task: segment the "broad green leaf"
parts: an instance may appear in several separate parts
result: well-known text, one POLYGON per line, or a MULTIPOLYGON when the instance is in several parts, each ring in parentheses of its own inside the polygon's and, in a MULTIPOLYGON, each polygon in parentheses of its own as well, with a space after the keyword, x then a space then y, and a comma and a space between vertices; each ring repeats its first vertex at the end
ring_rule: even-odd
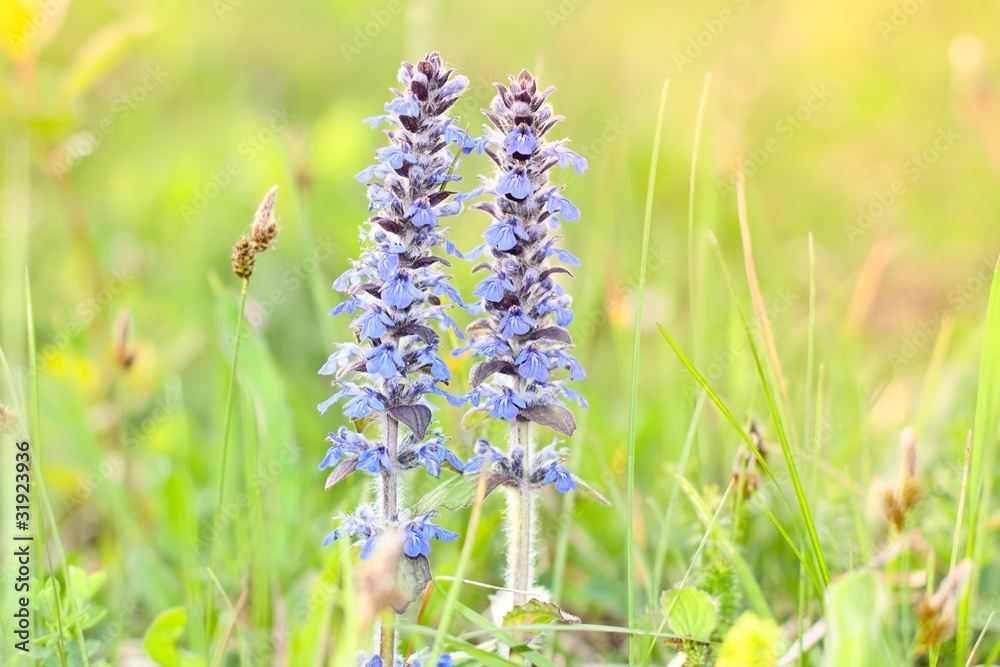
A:
POLYGON ((708 593, 691 587, 685 587, 680 589, 674 588, 665 592, 661 599, 661 605, 669 626, 676 634, 700 642, 707 642, 716 626, 717 622, 717 610, 716 605, 708 593))
POLYGON ((886 612, 889 607, 888 587, 882 575, 872 571, 862 571, 847 574, 832 583, 826 591, 826 617, 827 631, 822 667, 884 667, 888 665, 909 664, 898 651, 887 645, 886 640, 892 633, 886 625, 886 612))
POLYGON ((565 612, 555 605, 533 598, 524 604, 516 606, 503 617, 503 625, 507 627, 514 626, 537 625, 556 623, 576 624, 580 623, 580 619, 565 612))
POLYGON ((479 408, 473 408, 466 412, 461 419, 461 427, 467 430, 474 430, 488 419, 490 418, 489 414, 486 410, 479 408))
MULTIPOLYGON (((441 509, 454 511, 471 505, 476 499, 479 478, 479 474, 467 474, 455 476, 440 484, 425 495, 416 503, 415 514, 423 514, 441 509)), ((487 482, 485 495, 487 496, 503 483, 512 479, 508 476, 492 474, 487 482)))
POLYGON ((390 606, 399 614, 405 613, 407 608, 423 594, 432 578, 428 559, 423 556, 412 558, 401 556, 397 562, 395 577, 395 594, 390 606))
POLYGON ((186 610, 182 607, 177 607, 163 612, 155 618, 145 635, 143 642, 143 646, 150 658, 163 667, 205 667, 205 661, 201 658, 183 654, 177 644, 184 631, 187 620, 186 610))

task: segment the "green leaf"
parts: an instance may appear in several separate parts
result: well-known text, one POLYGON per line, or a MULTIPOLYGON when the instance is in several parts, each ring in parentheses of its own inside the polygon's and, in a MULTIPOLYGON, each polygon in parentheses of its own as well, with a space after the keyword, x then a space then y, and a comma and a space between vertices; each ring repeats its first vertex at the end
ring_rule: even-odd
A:
POLYGON ((391 605, 396 614, 403 614, 409 606, 423 594, 432 578, 428 559, 422 555, 412 559, 404 555, 397 560, 394 582, 394 594, 391 605))
POLYGON ((717 622, 717 606, 708 593, 691 587, 685 587, 680 589, 674 588, 665 592, 661 599, 661 605, 669 626, 678 635, 700 642, 707 642, 716 626, 717 622))
POLYGON ((503 626, 508 627, 512 626, 539 625, 556 623, 571 624, 579 624, 581 619, 565 612, 555 605, 551 603, 532 598, 527 603, 513 607, 503 618, 503 626))
POLYGON ((486 410, 479 408, 473 408, 466 412, 461 419, 461 425, 463 429, 470 430, 474 430, 490 418, 489 414, 486 410))
POLYGON ((201 658, 186 655, 182 653, 177 644, 184 631, 187 619, 186 611, 182 606, 165 611, 156 617, 146 633, 143 642, 143 646, 150 658, 163 667, 205 667, 205 661, 201 658))
POLYGON ((73 103, 92 85, 111 70, 127 53, 134 44, 154 30, 156 24, 150 17, 140 17, 109 25, 92 35, 81 47, 75 55, 63 82, 62 91, 64 99, 69 103, 73 103))
MULTIPOLYGON (((469 506, 475 502, 479 477, 478 473, 454 476, 431 490, 418 501, 415 508, 415 513, 419 515, 442 509, 453 511, 469 506)), ((493 473, 487 481, 485 496, 487 496, 502 484, 509 481, 513 481, 514 477, 493 473)))

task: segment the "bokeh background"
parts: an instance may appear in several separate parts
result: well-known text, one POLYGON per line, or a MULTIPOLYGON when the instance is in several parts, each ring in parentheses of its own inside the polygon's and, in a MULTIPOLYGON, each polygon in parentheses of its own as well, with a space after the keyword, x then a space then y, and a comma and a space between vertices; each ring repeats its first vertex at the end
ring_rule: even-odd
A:
MULTIPOLYGON (((351 655, 365 634, 350 624, 352 550, 320 547, 337 510, 350 510, 368 490, 360 477, 326 493, 317 466, 341 417, 315 411, 329 387, 316 373, 334 342, 348 338, 347 319, 326 317, 339 298, 328 287, 356 253, 357 228, 366 216, 365 188, 353 179, 385 139, 360 121, 381 112, 400 63, 437 49, 472 82, 456 112, 475 129, 498 81, 526 67, 559 90, 550 100, 567 119, 558 128, 591 163, 585 177, 559 175, 584 217, 564 229, 565 245, 584 261, 570 284, 578 314, 572 328, 589 379, 579 385, 592 407, 579 413, 571 467, 613 501, 612 507, 545 494, 539 569, 566 609, 590 622, 624 624, 628 397, 643 210, 660 89, 670 80, 653 212, 639 379, 636 510, 640 619, 647 619, 647 596, 681 577, 703 531, 683 497, 666 528, 662 521, 694 406, 693 381, 655 329, 657 321, 673 334, 741 419, 767 413, 733 305, 705 232, 714 231, 744 307, 748 307, 733 182, 737 157, 744 165, 755 256, 800 435, 805 414, 811 233, 815 252, 816 360, 824 365, 818 522, 824 545, 837 571, 870 558, 882 530, 869 490, 874 478, 894 479, 900 429, 917 426, 919 468, 929 481, 922 535, 945 563, 950 547, 966 432, 971 426, 986 303, 1000 240, 1000 7, 993 3, 945 3, 932 0, 820 3, 765 0, 682 2, 574 0, 492 3, 445 1, 334 2, 2 0, 0 35, 6 54, 0 77, 2 168, 0 224, 0 339, 19 386, 0 393, 8 405, 31 387, 26 370, 25 265, 30 273, 39 378, 40 431, 36 444, 68 562, 108 577, 95 598, 120 629, 102 634, 111 654, 141 656, 137 641, 157 613, 194 605, 207 586, 205 535, 215 504, 239 280, 229 270, 229 252, 268 187, 277 183, 281 237, 252 278, 226 499, 235 506, 215 573, 234 604, 244 594, 244 631, 260 642, 273 629, 286 664, 321 664, 351 655), (710 71, 696 178, 690 255, 688 228, 689 181, 699 99, 710 71), (650 581, 660 539, 668 545, 661 582, 650 581), (115 330, 125 316, 130 320, 124 368, 115 330)), ((778 616, 795 615, 798 565, 766 518, 751 509, 745 552, 778 616)), ((685 474, 711 499, 728 483, 738 442, 712 406, 705 407, 685 474)), ((476 536, 470 579, 496 584, 502 576, 501 498, 492 498, 476 536)), ((621 656, 620 636, 565 636, 562 648, 583 661, 621 656)), ((455 243, 471 248, 487 221, 469 210, 453 222, 455 243)), ((985 569, 978 612, 997 606, 1000 571, 985 569)), ((460 410, 445 406, 440 417, 463 451, 474 437, 459 426, 460 410)), ((435 572, 451 574, 461 549, 458 543, 435 548, 435 572)), ((490 164, 471 155, 458 168, 468 181, 490 164)), ((466 587, 462 602, 484 610, 488 591, 466 587)), ((197 650, 206 640, 193 622, 181 645, 197 650)), ((441 600, 433 596, 421 620, 433 627, 441 600)), ((468 510, 442 518, 448 528, 463 529, 468 510)), ((466 295, 474 283, 460 261, 457 282, 466 295)), ((470 361, 452 361, 460 389, 470 361)))

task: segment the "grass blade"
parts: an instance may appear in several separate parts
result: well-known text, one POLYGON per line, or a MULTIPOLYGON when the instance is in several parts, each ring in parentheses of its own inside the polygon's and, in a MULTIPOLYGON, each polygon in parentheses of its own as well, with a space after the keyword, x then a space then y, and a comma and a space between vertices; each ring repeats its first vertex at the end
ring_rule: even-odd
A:
MULTIPOLYGON (((635 472, 639 359, 643 305, 647 268, 648 251, 657 166, 662 135, 662 129, 669 83, 669 79, 664 83, 661 93, 656 129, 651 158, 645 207, 639 276, 636 297, 636 314, 634 328, 632 364, 630 390, 627 471, 627 585, 628 623, 629 627, 635 627, 634 578, 635 518, 634 514, 635 472)), ((630 636, 628 654, 630 667, 635 664, 632 639, 630 636)))
MULTIPOLYGON (((756 459, 761 468, 771 481, 783 502, 786 508, 790 509, 787 500, 781 492, 772 470, 766 460, 732 413, 700 372, 694 366, 673 339, 662 326, 658 325, 661 333, 681 361, 698 382, 729 423, 734 427, 756 459)), ((810 573, 811 578, 818 583, 821 579, 815 571, 815 565, 802 557, 794 541, 789 537, 787 532, 779 523, 772 513, 767 514, 793 551, 810 573)), ((822 587, 817 590, 822 595, 822 587)))
POLYGON ((710 241, 715 251, 738 313, 740 317, 763 389, 779 440, 786 465, 793 488, 818 567, 824 586, 830 583, 830 573, 819 540, 818 535, 799 476, 790 444, 786 435, 781 414, 776 402, 758 350, 744 312, 738 301, 734 285, 723 260, 720 249, 714 235, 710 234, 710 241))
POLYGON ((965 556, 972 560, 972 571, 960 599, 958 621, 956 632, 956 666, 960 667, 968 645, 971 604, 973 593, 978 585, 980 563, 989 509, 993 473, 997 447, 997 408, 1000 401, 1000 271, 995 269, 990 293, 980 368, 969 475, 971 506, 969 533, 965 556))

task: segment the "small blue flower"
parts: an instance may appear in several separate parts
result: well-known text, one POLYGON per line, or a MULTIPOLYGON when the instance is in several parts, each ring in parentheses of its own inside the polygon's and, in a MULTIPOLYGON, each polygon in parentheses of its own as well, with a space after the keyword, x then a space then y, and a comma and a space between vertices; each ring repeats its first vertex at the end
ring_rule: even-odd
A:
POLYGON ((474 289, 473 294, 490 302, 498 302, 503 299, 505 290, 515 292, 515 285, 503 274, 494 274, 488 276, 478 283, 474 289))
POLYGON ((382 287, 381 296, 384 302, 391 307, 402 310, 408 308, 414 301, 422 298, 421 292, 413 284, 407 271, 403 269, 397 271, 393 278, 382 287))
POLYGON ((358 454, 369 447, 368 441, 360 434, 349 431, 342 426, 337 433, 330 432, 325 441, 332 443, 319 467, 319 471, 337 465, 341 458, 349 454, 358 454))
POLYGON ((452 451, 437 441, 415 446, 413 451, 417 454, 419 465, 423 465, 432 476, 436 478, 440 477, 442 470, 442 463, 447 462, 458 471, 463 473, 465 466, 452 451))
POLYGON ((484 439, 478 439, 475 444, 474 450, 477 454, 465 463, 464 469, 466 473, 479 473, 485 461, 488 460, 490 464, 496 463, 506 459, 503 453, 484 439))
POLYGON ((494 333, 482 340, 478 342, 478 346, 482 353, 488 357, 493 358, 506 354, 510 352, 510 346, 501 338, 494 333))
POLYGON ((462 75, 458 75, 453 77, 438 90, 438 94, 440 98, 447 99, 460 94, 468 87, 468 78, 462 75))
POLYGON ((565 493, 577 489, 577 485, 571 474, 558 460, 549 465, 542 483, 546 485, 555 482, 555 488, 560 492, 565 493))
POLYGON ((385 244, 372 251, 376 261, 376 272, 379 279, 385 281, 389 281, 399 269, 400 262, 399 255, 405 250, 400 246, 392 246, 385 244))
POLYGON ((574 381, 578 381, 582 380, 586 377, 586 373, 575 357, 567 352, 565 348, 554 348, 552 353, 553 361, 553 366, 568 369, 571 377, 574 381))
POLYGON ((589 166, 586 159, 570 149, 564 147, 563 142, 559 142, 551 146, 546 154, 556 157, 560 167, 564 168, 571 165, 578 175, 582 175, 589 166))
POLYGON ((509 420, 516 418, 519 413, 519 410, 527 407, 524 401, 518 396, 508 387, 503 387, 500 392, 488 401, 485 407, 489 412, 491 416, 498 419, 509 420))
POLYGON ((417 357, 417 361, 422 365, 426 366, 430 366, 432 377, 443 382, 449 382, 451 378, 451 373, 444 361, 439 355, 434 352, 434 348, 427 346, 420 350, 417 357))
POLYGON ((396 98, 385 105, 385 110, 391 113, 404 116, 418 116, 420 113, 420 106, 419 101, 413 93, 408 93, 396 98))
POLYGON ((548 374, 549 365, 547 357, 540 351, 538 344, 531 344, 524 348, 518 355, 514 362, 517 367, 518 372, 522 377, 535 380, 539 382, 545 382, 547 378, 548 374))
POLYGON ((437 539, 443 542, 450 542, 455 540, 460 536, 456 533, 442 528, 434 524, 430 520, 434 514, 428 514, 417 518, 405 527, 404 554, 411 558, 415 558, 419 556, 430 556, 430 539, 437 539))
POLYGON ((409 144, 402 142, 391 146, 377 149, 376 153, 378 161, 385 164, 396 170, 402 169, 404 164, 413 163, 417 160, 413 155, 410 149, 409 144))
POLYGON ((515 335, 522 335, 527 333, 535 325, 534 321, 523 312, 519 306, 511 306, 506 315, 500 321, 498 325, 500 333, 504 338, 511 338, 515 335))
POLYGON ((360 182, 366 183, 374 178, 384 178, 389 172, 387 166, 381 163, 370 166, 358 173, 354 178, 360 182))
POLYGON ((489 245, 504 251, 512 249, 517 243, 518 237, 525 242, 529 239, 528 235, 521 226, 516 218, 508 218, 496 222, 487 227, 484 233, 484 238, 489 245))
POLYGON ((393 469, 392 462, 385 447, 380 445, 370 447, 361 453, 358 457, 358 468, 374 474, 379 474, 383 469, 390 473, 393 469))
POLYGON ((354 515, 339 515, 343 523, 340 527, 329 534, 323 541, 323 546, 327 546, 341 537, 344 532, 350 537, 362 539, 362 545, 361 556, 362 560, 367 560, 373 554, 379 530, 376 526, 376 519, 370 507, 361 507, 354 515))
POLYGON ((405 362, 400 354, 398 353, 394 344, 390 342, 386 342, 370 350, 367 355, 368 360, 366 366, 367 372, 379 375, 384 378, 389 379, 394 377, 399 374, 405 367, 405 362))
POLYGON ((385 406, 375 390, 365 387, 344 405, 344 412, 345 416, 354 419, 364 418, 374 410, 385 410, 385 406))
POLYGON ((351 327, 355 329, 359 329, 359 336, 363 339, 380 339, 387 331, 387 327, 393 326, 394 322, 392 318, 380 307, 376 305, 372 305, 360 315, 351 323, 351 327))
POLYGON ((532 194, 533 188, 529 178, 524 167, 520 166, 516 166, 501 177, 496 187, 496 195, 505 195, 512 199, 520 201, 525 199, 532 194))
POLYGON ((508 155, 525 158, 530 156, 536 149, 537 145, 537 141, 529 128, 524 123, 520 123, 517 127, 506 136, 503 141, 503 146, 508 155))
POLYGON ((436 227, 438 224, 438 218, 426 197, 415 203, 405 212, 405 216, 410 219, 413 225, 419 227, 436 227))
POLYGON ((569 199, 557 193, 553 193, 549 198, 546 206, 546 210, 551 213, 558 213, 567 221, 572 222, 580 220, 580 211, 569 199))

